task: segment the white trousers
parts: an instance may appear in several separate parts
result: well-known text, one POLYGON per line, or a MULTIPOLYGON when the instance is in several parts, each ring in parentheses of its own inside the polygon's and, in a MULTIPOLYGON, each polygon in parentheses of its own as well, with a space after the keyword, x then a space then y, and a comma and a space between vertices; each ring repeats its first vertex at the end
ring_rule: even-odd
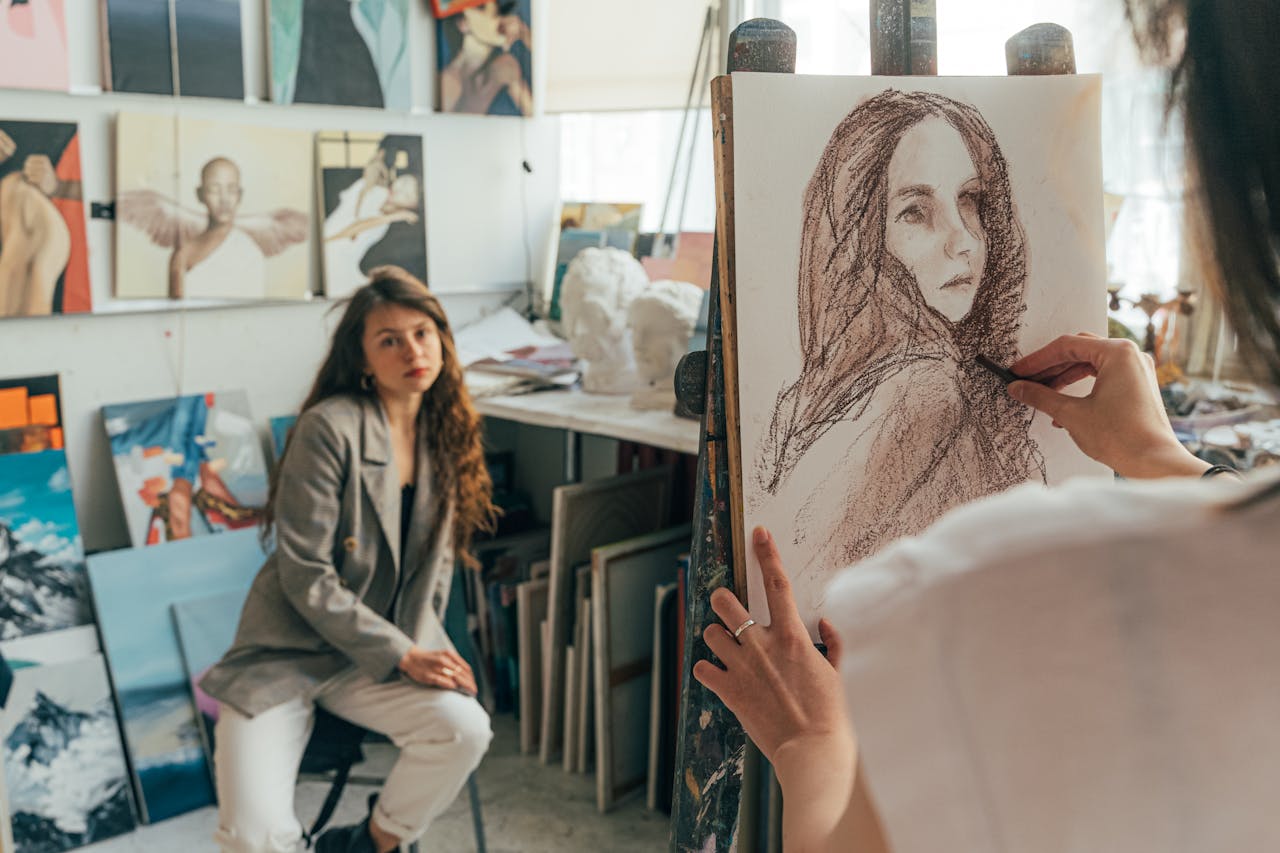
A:
MULTIPOLYGON (((422 687, 404 678, 381 683, 355 672, 326 685, 315 698, 315 704, 360 726, 386 735, 401 752, 379 796, 373 818, 379 827, 407 842, 420 837, 432 820, 453 802, 469 775, 477 767, 492 738, 489 717, 479 703, 456 692, 422 687)), ((302 699, 296 699, 249 719, 223 704, 215 731, 215 764, 220 822, 215 838, 222 853, 293 853, 302 849, 302 828, 293 810, 296 777, 313 722, 313 705, 302 699)))

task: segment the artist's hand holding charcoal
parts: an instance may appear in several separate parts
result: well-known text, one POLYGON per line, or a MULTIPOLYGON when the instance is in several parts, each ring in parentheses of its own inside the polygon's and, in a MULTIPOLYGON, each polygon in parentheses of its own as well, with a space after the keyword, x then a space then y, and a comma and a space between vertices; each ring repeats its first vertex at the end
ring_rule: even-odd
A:
POLYGON ((1031 380, 1011 383, 1008 390, 1014 398, 1052 417, 1055 425, 1065 429, 1083 452, 1125 477, 1134 479, 1200 475, 1209 466, 1182 447, 1172 430, 1159 391, 1152 359, 1131 342, 1081 334, 1063 336, 1009 366, 1013 374, 1031 380), (1096 379, 1092 389, 1087 396, 1073 396, 1059 392, 1089 377, 1096 379))
POLYGON ((703 636, 723 665, 722 669, 707 659, 696 662, 692 674, 724 702, 784 781, 788 773, 813 773, 815 758, 824 768, 842 771, 851 787, 856 754, 852 725, 847 715, 838 670, 840 639, 826 619, 818 623, 821 638, 828 648, 827 659, 813 645, 794 601, 790 584, 772 536, 762 528, 755 528, 752 541, 761 566, 771 620, 767 627, 750 622, 748 612, 734 595, 722 587, 711 594, 711 606, 724 625, 709 625, 703 636))
POLYGON ((475 695, 478 691, 472 670, 465 660, 458 654, 451 650, 430 651, 414 646, 404 656, 399 664, 399 668, 408 678, 422 685, 444 689, 459 690, 475 695))

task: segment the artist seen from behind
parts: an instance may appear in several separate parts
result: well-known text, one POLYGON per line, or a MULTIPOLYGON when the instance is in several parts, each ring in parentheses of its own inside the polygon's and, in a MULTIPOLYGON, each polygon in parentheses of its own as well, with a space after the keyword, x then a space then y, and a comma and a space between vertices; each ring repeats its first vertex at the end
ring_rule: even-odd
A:
MULTIPOLYGON (((773 765, 784 790, 784 842, 789 853, 809 851, 1118 851, 1280 851, 1274 792, 1280 789, 1280 476, 1266 472, 1241 480, 1212 470, 1177 443, 1162 406, 1150 361, 1129 342, 1068 335, 1014 363, 1010 395, 1052 417, 1088 455, 1110 466, 1129 482, 1079 481, 1051 490, 1031 485, 960 508, 918 537, 905 538, 835 578, 821 630, 831 661, 817 653, 802 624, 770 533, 754 530, 773 622, 756 626, 734 596, 718 589, 711 602, 724 624, 708 627, 704 637, 719 661, 699 660, 693 674, 726 702, 773 765), (1086 376, 1097 380, 1087 397, 1061 393, 1086 376)), ((1272 0, 1127 0, 1140 42, 1173 65, 1173 102, 1184 109, 1205 268, 1258 379, 1280 389, 1280 50, 1280 5, 1272 0)))
POLYGON ((203 678, 202 687, 220 703, 215 759, 219 805, 218 842, 223 853, 261 853, 302 850, 302 831, 293 810, 294 785, 316 706, 390 738, 401 751, 369 817, 357 826, 330 829, 316 840, 319 853, 383 853, 418 838, 455 797, 492 740, 488 716, 477 701, 473 672, 448 641, 442 625, 456 555, 474 565, 469 548, 473 533, 490 527, 495 516, 477 416, 470 402, 446 316, 436 297, 420 282, 398 267, 379 267, 351 298, 271 484, 266 533, 274 527, 276 547, 252 585, 231 651, 203 678))

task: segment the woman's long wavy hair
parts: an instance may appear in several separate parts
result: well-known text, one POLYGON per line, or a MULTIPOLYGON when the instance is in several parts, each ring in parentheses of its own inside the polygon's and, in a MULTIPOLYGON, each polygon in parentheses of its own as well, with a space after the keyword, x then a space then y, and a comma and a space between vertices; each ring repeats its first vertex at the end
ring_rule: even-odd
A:
POLYGON ((780 393, 758 472, 761 485, 774 494, 801 457, 836 422, 860 418, 878 387, 895 374, 921 361, 945 361, 958 364, 961 381, 984 421, 982 427, 1012 453, 1022 449, 1029 460, 1038 457, 1027 435, 1031 415, 1006 395, 1000 383, 973 362, 979 352, 1003 364, 1014 360, 1027 271, 1025 237, 1015 213, 1007 165, 991 128, 975 108, 935 93, 888 90, 859 104, 835 129, 805 191, 798 286, 801 377, 780 393), (969 152, 981 185, 979 216, 986 247, 985 268, 969 314, 955 324, 927 304, 910 272, 885 249, 889 164, 904 135, 927 118, 939 118, 957 130, 969 152))
MULTIPOLYGON (((475 532, 492 530, 499 512, 492 502, 492 483, 485 462, 479 416, 470 401, 447 316, 435 295, 419 280, 398 266, 382 266, 370 271, 369 281, 352 295, 332 338, 331 346, 300 413, 333 396, 344 394, 359 397, 373 397, 376 392, 365 388, 362 383, 366 365, 362 343, 366 319, 373 310, 388 305, 397 305, 421 312, 435 321, 441 342, 442 364, 439 376, 425 394, 419 416, 419 427, 424 433, 432 459, 433 487, 439 495, 451 497, 454 508, 452 540, 456 553, 469 567, 479 567, 470 548, 475 532)), ((268 536, 274 520, 274 506, 281 465, 272 477, 263 534, 268 536)))

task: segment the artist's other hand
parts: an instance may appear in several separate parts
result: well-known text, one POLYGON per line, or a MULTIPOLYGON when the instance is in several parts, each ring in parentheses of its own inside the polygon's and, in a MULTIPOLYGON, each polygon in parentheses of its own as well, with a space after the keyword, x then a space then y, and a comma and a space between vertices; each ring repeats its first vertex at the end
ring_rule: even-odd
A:
POLYGON ((747 734, 773 764, 784 784, 789 774, 815 772, 813 761, 827 768, 839 768, 841 779, 851 786, 857 757, 852 726, 846 713, 837 667, 840 653, 840 638, 824 619, 818 627, 831 659, 825 658, 812 643, 792 597, 791 587, 772 536, 761 526, 753 532, 753 544, 761 566, 771 620, 770 626, 751 625, 735 640, 731 632, 746 621, 749 615, 738 599, 723 587, 712 592, 711 605, 725 625, 710 625, 703 634, 708 645, 724 664, 723 669, 704 659, 694 664, 693 675, 724 702, 741 722, 747 734))
POLYGON ((474 675, 470 667, 462 657, 452 650, 429 651, 414 645, 402 658, 398 667, 409 679, 426 686, 447 689, 461 689, 473 695, 478 693, 474 675))
POLYGON ((28 156, 24 162, 23 175, 26 181, 36 187, 46 196, 52 198, 56 193, 59 185, 59 181, 54 167, 50 158, 42 153, 28 156))
POLYGON ((16 144, 10 136, 2 130, 0 130, 0 163, 4 162, 16 152, 16 144))
POLYGON ((1159 392, 1153 360, 1130 341, 1081 334, 1063 336, 1009 366, 1011 371, 1034 381, 1011 383, 1007 391, 1016 399, 1051 416, 1055 425, 1064 428, 1083 452, 1129 479, 1143 479, 1176 476, 1198 476, 1210 466, 1186 450, 1174 435, 1159 392), (1082 397, 1059 393, 1064 389, 1090 376, 1096 379, 1091 393, 1082 397))

